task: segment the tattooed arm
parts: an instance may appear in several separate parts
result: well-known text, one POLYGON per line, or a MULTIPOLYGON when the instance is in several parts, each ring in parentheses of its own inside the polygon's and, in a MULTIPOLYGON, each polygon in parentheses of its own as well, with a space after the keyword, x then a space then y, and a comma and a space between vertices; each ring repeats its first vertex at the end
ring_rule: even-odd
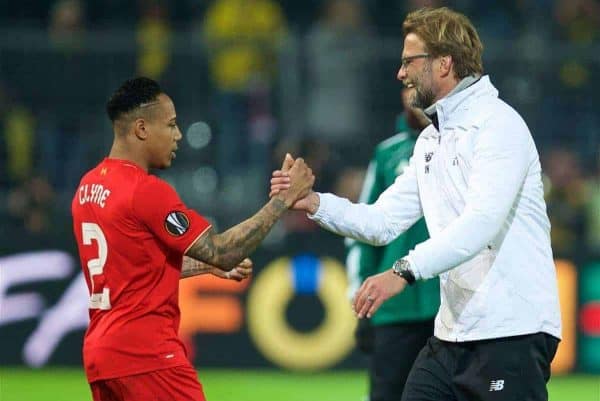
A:
POLYGON ((301 158, 292 161, 288 154, 284 166, 288 162, 293 164, 289 171, 290 183, 289 189, 280 193, 275 196, 253 216, 241 223, 220 234, 216 233, 210 229, 195 241, 186 254, 194 259, 230 270, 257 248, 273 226, 284 213, 296 200, 304 197, 310 190, 314 182, 312 171, 301 158))
POLYGON ((250 218, 239 224, 220 234, 215 233, 211 228, 197 240, 188 251, 186 255, 198 260, 229 270, 234 267, 255 249, 266 236, 272 227, 289 207, 281 198, 272 198, 260 211, 250 218))
POLYGON ((252 273, 253 269, 253 264, 251 260, 247 258, 241 262, 230 271, 225 271, 219 267, 208 264, 186 256, 184 256, 180 278, 182 279, 208 273, 224 279, 229 279, 239 281, 249 277, 252 273))
POLYGON ((199 275, 210 273, 214 266, 194 259, 186 256, 184 256, 182 266, 180 278, 182 279, 199 275))

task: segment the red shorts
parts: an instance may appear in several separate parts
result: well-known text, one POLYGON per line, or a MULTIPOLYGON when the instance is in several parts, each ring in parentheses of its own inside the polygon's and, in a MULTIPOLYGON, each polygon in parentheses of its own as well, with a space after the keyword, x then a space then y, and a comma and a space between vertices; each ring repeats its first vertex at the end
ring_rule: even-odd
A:
POLYGON ((100 380, 90 383, 92 394, 94 401, 206 401, 204 395, 202 386, 198 380, 196 372, 189 364, 140 374, 104 380, 100 380))

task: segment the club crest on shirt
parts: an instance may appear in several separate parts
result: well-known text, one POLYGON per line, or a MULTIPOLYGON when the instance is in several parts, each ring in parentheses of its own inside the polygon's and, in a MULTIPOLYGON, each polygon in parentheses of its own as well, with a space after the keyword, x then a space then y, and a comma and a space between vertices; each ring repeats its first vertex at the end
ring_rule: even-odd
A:
POLYGON ((173 211, 168 214, 165 220, 165 228, 170 235, 176 236, 180 236, 184 234, 188 230, 189 226, 189 220, 187 216, 183 212, 179 211, 173 211))

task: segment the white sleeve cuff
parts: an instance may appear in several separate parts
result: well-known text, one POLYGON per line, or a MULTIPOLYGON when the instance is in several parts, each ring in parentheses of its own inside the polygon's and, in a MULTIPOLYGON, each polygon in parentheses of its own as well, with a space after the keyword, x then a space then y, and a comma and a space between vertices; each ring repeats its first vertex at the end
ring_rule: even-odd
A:
POLYGON ((415 280, 421 280, 424 278, 423 277, 417 266, 414 261, 414 259, 409 255, 407 255, 402 258, 409 262, 411 272, 412 272, 415 278, 415 280))
POLYGON ((306 213, 307 217, 311 220, 318 222, 323 221, 327 218, 328 215, 326 209, 327 211, 327 200, 325 194, 315 192, 316 194, 319 198, 319 206, 317 210, 314 214, 306 213))

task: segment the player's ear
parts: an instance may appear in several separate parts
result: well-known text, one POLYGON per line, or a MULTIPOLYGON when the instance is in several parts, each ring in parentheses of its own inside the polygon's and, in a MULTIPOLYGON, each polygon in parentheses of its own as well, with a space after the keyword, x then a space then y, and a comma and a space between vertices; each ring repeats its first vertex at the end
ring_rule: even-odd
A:
POLYGON ((439 62, 439 66, 441 75, 444 77, 448 75, 452 72, 453 62, 452 56, 449 55, 440 57, 439 62))
POLYGON ((134 120, 134 131, 137 138, 141 140, 146 140, 148 136, 148 133, 146 125, 146 121, 142 118, 138 118, 134 120))

